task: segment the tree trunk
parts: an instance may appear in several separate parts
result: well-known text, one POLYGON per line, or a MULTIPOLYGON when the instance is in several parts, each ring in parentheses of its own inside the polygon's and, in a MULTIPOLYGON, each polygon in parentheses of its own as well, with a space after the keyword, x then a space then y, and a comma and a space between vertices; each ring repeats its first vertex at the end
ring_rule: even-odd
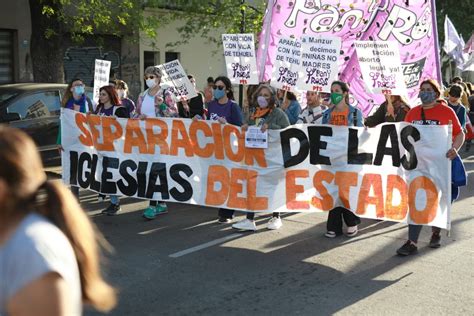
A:
POLYGON ((29 0, 30 11, 31 15, 31 24, 32 28, 30 45, 34 79, 35 82, 53 83, 64 83, 63 54, 62 39, 63 37, 63 27, 56 14, 49 17, 42 13, 43 5, 47 4, 53 8, 57 14, 62 8, 60 1, 50 0, 41 1, 35 0, 29 0), (56 32, 47 39, 45 37, 45 33, 48 28, 56 32))

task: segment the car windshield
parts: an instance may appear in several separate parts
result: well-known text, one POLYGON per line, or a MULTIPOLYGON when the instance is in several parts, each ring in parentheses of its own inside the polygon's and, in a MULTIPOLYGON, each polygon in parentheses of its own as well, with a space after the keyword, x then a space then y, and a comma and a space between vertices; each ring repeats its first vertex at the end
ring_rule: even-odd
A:
POLYGON ((19 93, 18 91, 8 90, 0 90, 0 103, 4 103, 4 102, 17 96, 19 93))

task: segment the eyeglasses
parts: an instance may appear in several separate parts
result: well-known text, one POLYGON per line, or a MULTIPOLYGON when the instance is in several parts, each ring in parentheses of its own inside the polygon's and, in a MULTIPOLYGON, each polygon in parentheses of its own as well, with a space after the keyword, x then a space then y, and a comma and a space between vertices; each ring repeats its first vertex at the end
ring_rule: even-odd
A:
POLYGON ((151 75, 147 76, 145 76, 145 80, 151 79, 160 78, 159 76, 151 75))
POLYGON ((214 85, 213 88, 214 90, 219 89, 217 90, 221 90, 225 89, 225 86, 218 85, 214 85))

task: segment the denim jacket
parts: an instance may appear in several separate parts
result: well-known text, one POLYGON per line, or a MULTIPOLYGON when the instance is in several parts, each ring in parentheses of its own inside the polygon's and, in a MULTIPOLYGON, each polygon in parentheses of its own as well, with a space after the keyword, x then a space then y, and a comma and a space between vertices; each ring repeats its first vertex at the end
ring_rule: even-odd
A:
MULTIPOLYGON (((349 105, 348 122, 348 126, 357 126, 362 127, 363 125, 363 121, 362 112, 357 108, 353 106, 349 105), (354 124, 354 113, 356 113, 357 120, 356 124, 354 124)), ((331 114, 335 108, 336 107, 332 107, 324 112, 323 115, 322 120, 322 124, 329 124, 331 116, 331 114)))

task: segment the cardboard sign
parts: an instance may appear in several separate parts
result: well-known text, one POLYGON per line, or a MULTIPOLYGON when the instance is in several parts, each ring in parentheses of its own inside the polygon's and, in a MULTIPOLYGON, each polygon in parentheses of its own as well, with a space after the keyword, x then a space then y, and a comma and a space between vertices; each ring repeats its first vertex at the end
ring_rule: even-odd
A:
POLYGON ((339 37, 317 36, 303 35, 301 41, 301 61, 299 78, 297 84, 299 89, 308 91, 325 92, 330 92, 331 83, 338 79, 338 57, 340 56, 341 40, 339 37))
POLYGON ((233 84, 258 84, 258 76, 256 62, 254 38, 254 34, 223 34, 222 37, 227 74, 233 84))
POLYGON ((298 81, 300 65, 301 45, 300 41, 296 39, 288 37, 283 37, 279 39, 273 69, 272 76, 270 84, 275 88, 293 92, 297 90, 296 88, 298 81))
POLYGON ((173 93, 178 101, 189 100, 197 95, 197 94, 193 85, 188 78, 186 73, 178 60, 175 60, 170 62, 155 66, 160 69, 162 73, 161 84, 162 88, 166 88, 173 93))
POLYGON ((99 101, 99 92, 100 88, 104 86, 109 85, 109 80, 111 64, 111 61, 106 60, 102 60, 96 59, 95 62, 94 75, 93 100, 97 105, 99 101))
POLYGON ((398 44, 393 41, 355 41, 355 46, 360 67, 365 84, 370 92, 376 94, 380 94, 407 95, 407 91, 399 54, 398 44))

